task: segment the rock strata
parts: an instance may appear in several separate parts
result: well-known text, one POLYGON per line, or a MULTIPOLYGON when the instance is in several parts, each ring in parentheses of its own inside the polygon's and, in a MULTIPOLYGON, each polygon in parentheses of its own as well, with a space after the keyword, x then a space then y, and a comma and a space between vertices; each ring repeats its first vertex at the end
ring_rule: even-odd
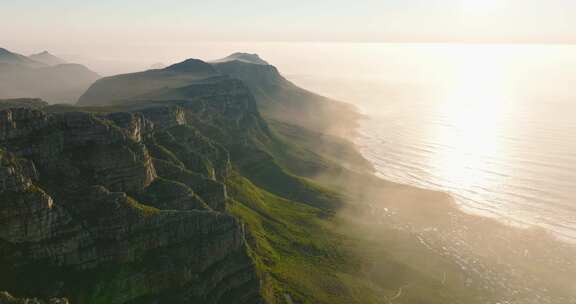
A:
MULTIPOLYGON (((156 104, 113 112, 55 111, 26 107, 0 109, 0 242, 0 290, 7 290, 13 294, 1 293, 0 303, 67 303, 65 297, 73 303, 260 303, 260 281, 246 249, 243 226, 226 211, 227 193, 223 182, 231 171, 230 155, 224 145, 205 136, 202 130, 209 130, 200 121, 224 121, 228 117, 250 115, 245 113, 232 113, 223 108, 202 114, 189 101, 172 105, 156 104), (54 299, 43 301, 32 298, 54 299)), ((212 99, 234 105, 226 96, 212 99)), ((207 106, 208 96, 203 96, 207 106)))

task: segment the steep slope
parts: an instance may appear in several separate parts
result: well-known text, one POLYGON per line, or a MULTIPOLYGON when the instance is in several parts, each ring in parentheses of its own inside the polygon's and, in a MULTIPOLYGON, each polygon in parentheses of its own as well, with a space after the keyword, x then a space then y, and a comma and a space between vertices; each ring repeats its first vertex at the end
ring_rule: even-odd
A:
POLYGON ((47 51, 44 51, 39 53, 30 55, 27 57, 37 62, 43 63, 50 66, 51 66, 68 63, 65 60, 60 58, 53 55, 47 51))
MULTIPOLYGON (((220 74, 212 65, 194 59, 190 59, 161 70, 154 70, 105 78, 94 84, 79 101, 79 105, 147 107, 151 103, 161 103, 174 104, 184 107, 192 115, 200 118, 189 122, 209 137, 223 143, 231 153, 231 158, 243 173, 256 180, 258 185, 273 193, 290 198, 301 199, 307 203, 319 206, 326 206, 339 204, 330 197, 322 198, 316 193, 315 188, 305 181, 284 171, 272 156, 271 148, 279 147, 279 140, 270 131, 267 125, 260 115, 258 102, 242 80, 220 74), (271 177, 267 175, 274 174, 273 183, 267 183, 263 181, 271 177), (255 170, 247 168, 260 168, 255 170), (265 169, 267 174, 262 174, 265 169), (214 113, 220 113, 215 117, 214 113)), ((262 81, 266 82, 266 77, 262 77, 262 81)))
POLYGON ((304 127, 308 129, 342 135, 346 135, 352 127, 348 124, 355 122, 358 117, 357 111, 351 105, 335 101, 298 87, 281 75, 277 68, 269 64, 256 55, 237 53, 216 61, 211 64, 221 73, 242 80, 252 91, 263 114, 269 118, 304 127))
POLYGON ((4 55, 0 54, 0 98, 13 98, 32 97, 41 98, 53 103, 74 103, 83 92, 95 81, 101 77, 81 64, 61 64, 50 66, 30 59, 24 56, 9 52, 0 50, 4 55))
POLYGON ((576 294, 571 284, 576 268, 571 262, 576 250, 539 231, 511 228, 494 220, 463 213, 448 195, 387 182, 374 176, 370 166, 347 140, 334 135, 350 133, 355 116, 344 116, 350 108, 334 102, 318 107, 313 96, 287 84, 271 68, 245 62, 229 61, 215 66, 248 84, 257 97, 259 105, 273 105, 262 112, 277 140, 265 147, 275 162, 287 172, 306 177, 323 186, 322 192, 328 195, 331 191, 345 200, 344 210, 332 216, 335 205, 314 205, 315 209, 309 209, 310 204, 298 204, 306 201, 294 186, 279 177, 269 162, 240 168, 249 181, 237 178, 231 192, 238 190, 244 194, 235 196, 234 214, 245 220, 251 232, 255 254, 265 264, 267 271, 273 273, 280 287, 296 303, 455 303, 523 303, 570 303, 576 301, 576 294), (312 105, 282 111, 276 104, 296 106, 307 101, 312 105), (294 113, 314 119, 328 118, 320 124, 289 115, 294 113), (292 193, 276 191, 282 185, 291 189, 292 193), (275 83, 252 81, 261 78, 273 79, 275 83), (344 126, 343 132, 333 132, 338 126, 344 126), (300 95, 300 102, 290 100, 300 95), (558 272, 557 263, 564 263, 558 272))
POLYGON ((225 211, 228 198, 224 183, 231 170, 228 152, 218 143, 204 136, 186 121, 197 119, 190 117, 181 106, 154 104, 138 109, 126 108, 120 113, 100 108, 98 114, 63 106, 32 109, 25 104, 0 111, 0 220, 3 224, 0 229, 0 290, 7 290, 20 297, 47 297, 64 296, 77 303, 261 303, 260 280, 246 249, 243 226, 225 211))

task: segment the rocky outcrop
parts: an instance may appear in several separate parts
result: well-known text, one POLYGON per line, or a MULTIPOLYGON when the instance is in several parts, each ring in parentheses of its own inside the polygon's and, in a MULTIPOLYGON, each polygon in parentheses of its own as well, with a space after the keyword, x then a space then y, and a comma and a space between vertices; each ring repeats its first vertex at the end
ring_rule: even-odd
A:
POLYGON ((140 110, 139 111, 159 129, 165 129, 185 124, 186 120, 184 111, 182 107, 170 105, 154 105, 156 106, 146 107, 140 110))
POLYGON ((0 227, 0 238, 11 242, 36 241, 49 237, 51 232, 48 228, 54 220, 53 213, 50 212, 53 207, 53 199, 43 191, 35 187, 33 183, 38 178, 38 174, 32 162, 27 160, 18 159, 6 152, 0 152, 0 196, 2 204, 0 211, 0 220, 3 224, 0 227))
MULTIPOLYGON (((194 117, 208 121, 213 118, 188 109, 186 105, 150 105, 144 107, 130 108, 117 112, 50 111, 50 109, 14 108, 0 110, 0 237, 0 290, 7 290, 20 298, 41 298, 66 297, 73 303, 260 303, 260 282, 251 259, 247 254, 243 227, 238 220, 226 212, 226 188, 222 182, 231 170, 230 156, 224 146, 205 136, 190 120, 194 117)), ((10 296, 4 296, 14 303, 19 300, 10 296)))
POLYGON ((27 108, 15 108, 1 111, 0 112, 0 140, 7 140, 19 138, 22 138, 46 126, 48 122, 47 116, 39 110, 34 110, 27 108))
POLYGON ((47 106, 49 104, 48 103, 40 99, 36 98, 17 98, 15 99, 0 99, 0 109, 21 108, 29 108, 40 109, 47 106))

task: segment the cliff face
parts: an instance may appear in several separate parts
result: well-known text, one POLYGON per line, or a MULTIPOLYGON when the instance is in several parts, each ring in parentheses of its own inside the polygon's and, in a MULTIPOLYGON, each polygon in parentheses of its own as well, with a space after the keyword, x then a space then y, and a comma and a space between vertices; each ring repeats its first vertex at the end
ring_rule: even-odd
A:
POLYGON ((230 139, 231 130, 242 129, 247 132, 259 128, 257 111, 246 90, 224 84, 211 84, 217 87, 187 88, 187 98, 174 103, 156 102, 95 113, 74 109, 16 107, 0 110, 0 247, 0 290, 7 290, 19 297, 68 297, 72 303, 260 303, 260 280, 246 249, 243 226, 226 211, 227 194, 224 182, 232 169, 227 145, 241 145, 244 140, 242 133, 230 139), (204 135, 211 132, 225 140, 215 140, 204 135))

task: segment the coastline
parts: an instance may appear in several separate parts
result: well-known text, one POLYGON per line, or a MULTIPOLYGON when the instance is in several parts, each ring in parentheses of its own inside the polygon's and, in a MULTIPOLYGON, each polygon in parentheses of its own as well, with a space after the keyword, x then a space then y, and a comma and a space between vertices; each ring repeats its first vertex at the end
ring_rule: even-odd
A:
MULTIPOLYGON (((429 187, 424 184, 429 184, 422 178, 415 178, 414 182, 403 180, 395 180, 394 177, 388 176, 383 172, 380 171, 376 168, 384 166, 382 163, 379 164, 378 160, 370 157, 370 144, 366 137, 369 136, 369 130, 360 124, 361 131, 356 132, 353 142, 356 148, 360 153, 364 157, 375 167, 375 175, 385 180, 432 191, 446 192, 450 195, 461 211, 467 214, 480 216, 493 219, 501 223, 515 228, 524 229, 540 228, 549 232, 551 236, 563 242, 566 242, 572 245, 576 245, 576 236, 570 231, 563 231, 560 226, 557 229, 549 223, 536 223, 519 215, 515 215, 506 214, 506 209, 501 210, 483 209, 468 203, 465 197, 458 198, 457 194, 439 188, 429 187)), ((371 119, 370 117, 364 116, 363 119, 371 119)))
MULTIPOLYGON (((340 217, 346 222, 353 222, 362 233, 372 234, 369 238, 371 243, 377 242, 391 232, 405 234, 405 238, 415 240, 423 247, 417 246, 430 259, 440 259, 456 268, 465 280, 465 286, 478 288, 489 294, 505 299, 511 295, 518 296, 527 288, 533 289, 533 300, 528 300, 528 294, 523 303, 561 303, 559 301, 576 301, 576 295, 570 293, 570 278, 576 271, 576 264, 571 261, 576 252, 576 246, 541 228, 533 226, 519 226, 469 211, 457 203, 449 193, 390 181, 380 177, 376 169, 372 173, 373 177, 378 180, 369 192, 374 191, 362 200, 367 203, 367 210, 359 215, 356 204, 349 205, 347 210, 340 212, 340 217)), ((356 137, 351 141, 355 149, 375 168, 373 161, 366 157, 358 143, 358 125, 356 121, 352 132, 356 137)), ((444 272, 439 278, 443 286, 449 279, 444 272)), ((366 248, 362 246, 362 250, 354 250, 360 256, 366 248)))
MULTIPOLYGON (((493 134, 484 134, 477 141, 473 135, 481 132, 466 124, 466 114, 445 113, 438 109, 445 108, 441 100, 430 99, 422 103, 422 110, 412 110, 394 102, 383 102, 382 107, 388 109, 386 113, 377 113, 362 121, 360 128, 361 135, 355 141, 362 154, 374 163, 383 178, 428 189, 450 192, 465 212, 491 217, 508 224, 521 227, 536 226, 549 230, 560 239, 574 244, 576 240, 576 228, 571 197, 573 196, 571 158, 561 157, 571 151, 571 141, 564 138, 573 133, 568 127, 561 128, 561 121, 556 124, 547 120, 532 123, 521 117, 508 117, 503 127, 494 127, 493 134), (533 134, 533 127, 537 130, 544 128, 544 122, 559 133, 548 135, 553 144, 539 146, 543 141, 542 134, 533 134)), ((521 109, 526 116, 536 111, 530 107, 541 107, 524 102, 521 109)), ((492 128, 477 123, 480 128, 492 128)), ((373 106, 375 113, 378 107, 373 106)))

